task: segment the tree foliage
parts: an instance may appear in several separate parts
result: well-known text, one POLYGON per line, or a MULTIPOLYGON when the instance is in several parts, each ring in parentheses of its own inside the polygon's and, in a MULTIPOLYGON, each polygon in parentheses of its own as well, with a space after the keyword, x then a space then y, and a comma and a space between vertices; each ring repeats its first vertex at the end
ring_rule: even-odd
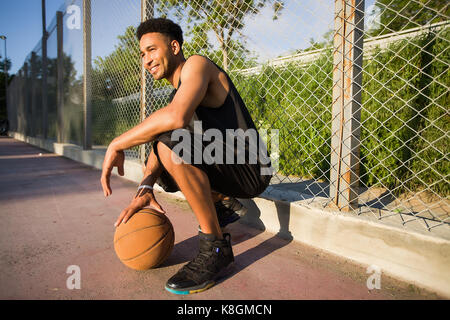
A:
POLYGON ((104 57, 96 57, 93 62, 93 92, 94 96, 103 98, 107 97, 112 99, 127 96, 134 93, 139 92, 140 86, 140 68, 139 45, 135 35, 136 30, 133 26, 129 26, 122 35, 118 35, 118 43, 115 47, 114 51, 104 57))
POLYGON ((250 16, 258 14, 266 5, 271 4, 273 9, 273 19, 277 19, 283 7, 283 3, 279 1, 267 0, 187 0, 181 1, 171 0, 163 1, 158 1, 157 9, 160 14, 166 16, 174 10, 176 15, 181 19, 187 17, 188 29, 188 34, 193 36, 193 39, 200 40, 191 42, 200 51, 211 48, 207 35, 211 30, 214 34, 219 44, 222 60, 220 64, 225 70, 228 70, 231 59, 232 52, 235 48, 236 41, 232 37, 244 27, 244 18, 250 16))
MULTIPOLYGON (((0 72, 4 72, 4 67, 5 63, 4 59, 0 54, 0 72)), ((8 57, 6 60, 6 62, 7 70, 9 71, 11 67, 11 61, 8 57)))
POLYGON ((371 35, 375 36, 412 28, 424 25, 448 20, 447 19, 450 14, 450 9, 448 5, 448 0, 422 0, 418 1, 402 0, 376 0, 375 5, 380 11, 379 26, 371 31, 371 35))

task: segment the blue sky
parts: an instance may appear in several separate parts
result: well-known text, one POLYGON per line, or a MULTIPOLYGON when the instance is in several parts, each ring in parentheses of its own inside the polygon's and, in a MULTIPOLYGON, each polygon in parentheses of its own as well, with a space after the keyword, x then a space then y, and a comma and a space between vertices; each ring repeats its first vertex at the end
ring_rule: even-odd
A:
MULTIPOLYGON (((27 56, 31 52, 42 37, 42 15, 41 0, 0 0, 1 5, 0 16, 0 35, 7 36, 7 56, 12 62, 12 66, 9 72, 14 73, 22 66, 27 56)), ((140 19, 139 10, 139 0, 128 1, 118 0, 92 0, 92 10, 96 12, 96 18, 92 22, 92 50, 93 56, 103 56, 113 50, 117 40, 117 36, 125 30, 126 26, 138 24, 140 19)), ((71 52, 76 63, 77 69, 81 66, 82 53, 81 48, 76 41, 66 41, 70 39, 82 39, 82 30, 73 29, 65 34, 65 50, 71 52)), ((48 27, 63 4, 71 4, 73 0, 46 0, 46 23, 48 27)), ((4 58, 4 42, 0 40, 0 55, 4 58)), ((75 4, 81 6, 82 0, 76 0, 75 4)))
MULTIPOLYGON (((245 38, 248 44, 248 49, 257 53, 262 61, 283 54, 288 54, 293 51, 307 46, 310 38, 319 40, 326 31, 333 27, 333 0, 285 0, 285 7, 279 19, 275 21, 271 20, 272 15, 269 8, 263 10, 260 15, 246 19, 246 26, 239 36, 245 38)), ((31 52, 38 42, 42 35, 41 6, 41 0, 0 0, 1 4, 0 17, 0 35, 7 35, 7 54, 12 63, 11 73, 15 73, 23 64, 27 55, 31 52)), ((91 0, 93 16, 92 25, 92 57, 108 55, 117 43, 117 35, 122 34, 127 26, 132 25, 137 26, 140 18, 140 0, 91 0)), ((78 39, 82 39, 82 30, 70 30, 65 36, 65 51, 70 53, 76 64, 76 69, 81 71, 82 59, 82 49, 78 39)), ((47 26, 55 16, 57 10, 65 3, 69 4, 74 0, 46 0, 47 26)), ((2 39, 0 43, 0 55, 4 58, 4 44, 2 39)), ((365 0, 366 8, 373 4, 374 0, 365 0)), ((75 4, 81 6, 82 0, 75 0, 75 4)), ((210 40, 215 41, 212 34, 210 40)))
MULTIPOLYGON (((8 57, 12 62, 11 73, 15 73, 22 65, 26 57, 33 49, 42 36, 42 13, 40 0, 1 0, 0 21, 0 34, 7 36, 7 53, 8 57)), ((64 0, 46 0, 47 23, 50 23, 52 18, 58 9, 64 2, 64 0)), ((0 47, 0 54, 4 59, 4 44, 1 40, 0 47)))

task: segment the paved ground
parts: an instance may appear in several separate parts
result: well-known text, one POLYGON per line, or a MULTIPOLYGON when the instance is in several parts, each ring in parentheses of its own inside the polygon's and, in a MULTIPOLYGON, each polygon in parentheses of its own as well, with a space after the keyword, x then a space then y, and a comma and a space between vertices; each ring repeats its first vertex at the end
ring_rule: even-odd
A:
POLYGON ((136 183, 114 176, 112 180, 113 195, 108 198, 104 198, 99 181, 101 171, 34 147, 10 138, 0 136, 0 299, 275 299, 440 299, 436 294, 396 280, 381 274, 381 289, 368 290, 366 283, 368 276, 365 267, 294 241, 283 240, 275 235, 248 227, 238 222, 229 227, 232 237, 236 266, 232 275, 208 291, 190 296, 176 296, 164 290, 165 281, 196 254, 197 246, 197 224, 193 214, 186 202, 161 192, 156 195, 174 226, 176 236, 174 249, 169 259, 159 268, 146 271, 135 271, 124 266, 116 257, 113 246, 114 223, 121 210, 128 204, 136 189, 136 183), (65 272, 70 265, 79 265, 81 273, 81 289, 69 290, 66 285, 67 278, 71 275, 65 272))

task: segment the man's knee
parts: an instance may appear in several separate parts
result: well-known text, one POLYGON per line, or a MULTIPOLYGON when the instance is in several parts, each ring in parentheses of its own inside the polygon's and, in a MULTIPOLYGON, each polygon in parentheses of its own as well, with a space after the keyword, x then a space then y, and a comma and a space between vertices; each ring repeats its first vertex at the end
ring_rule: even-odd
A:
POLYGON ((156 145, 157 150, 158 158, 164 167, 169 171, 173 168, 183 163, 184 163, 182 159, 165 144, 159 141, 156 145))

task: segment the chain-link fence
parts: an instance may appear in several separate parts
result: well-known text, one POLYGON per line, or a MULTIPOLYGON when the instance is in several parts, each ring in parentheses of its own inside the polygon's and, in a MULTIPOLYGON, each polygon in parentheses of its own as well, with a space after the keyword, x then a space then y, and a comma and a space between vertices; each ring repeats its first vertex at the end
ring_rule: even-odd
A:
MULTIPOLYGON (((419 224, 429 231, 449 232, 449 119, 450 11, 447 0, 407 0, 263 1, 200 0, 172 1, 76 1, 67 2, 61 9, 62 21, 55 18, 47 32, 47 68, 35 66, 42 52, 38 45, 10 85, 8 91, 8 115, 12 131, 53 139, 82 145, 87 136, 94 147, 107 145, 115 137, 136 125, 151 112, 167 104, 173 88, 166 82, 156 82, 141 68, 135 31, 140 20, 150 17, 166 16, 183 26, 185 41, 183 49, 186 58, 195 53, 207 56, 227 71, 238 89, 259 130, 278 130, 275 141, 268 140, 269 154, 279 155, 277 171, 266 194, 279 194, 307 205, 371 216, 384 220, 394 217, 406 227, 419 224), (83 79, 83 52, 87 46, 92 56, 88 80, 83 79), (90 42, 83 41, 83 12, 89 14, 90 42), (40 89, 41 72, 47 72, 47 92, 40 89), (87 102, 83 87, 84 80, 91 84, 87 102), (62 30, 62 53, 58 51, 58 30, 62 30), (47 98, 47 108, 37 102, 43 93, 47 98), (90 115, 90 124, 86 125, 86 114, 90 115)), ((148 145, 127 151, 127 158, 142 162, 149 153, 148 145)))

